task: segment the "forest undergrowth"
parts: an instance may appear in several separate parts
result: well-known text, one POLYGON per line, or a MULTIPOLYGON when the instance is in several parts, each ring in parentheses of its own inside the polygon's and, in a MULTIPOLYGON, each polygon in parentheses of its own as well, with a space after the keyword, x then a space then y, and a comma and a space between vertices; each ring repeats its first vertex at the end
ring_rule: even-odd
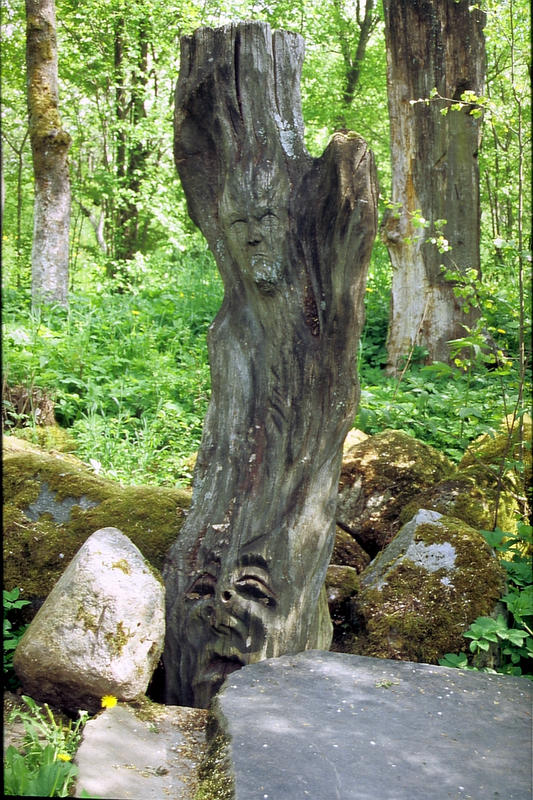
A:
MULTIPOLYGON (((200 248, 175 260, 174 264, 161 264, 132 275, 127 286, 90 284, 71 293, 69 308, 45 307, 37 314, 31 314, 29 288, 3 289, 3 386, 22 387, 30 402, 22 411, 4 391, 3 404, 4 430, 38 442, 39 433, 30 399, 38 388, 52 398, 57 422, 75 438, 78 456, 100 474, 127 484, 188 485, 191 479, 190 458, 198 449, 210 388, 206 333, 222 301, 223 287, 209 252, 200 248)), ((495 343, 492 353, 478 347, 473 332, 465 332, 465 339, 457 344, 454 364, 424 364, 425 352, 418 347, 410 354, 408 367, 399 378, 387 377, 385 370, 390 276, 385 254, 377 246, 366 291, 366 322, 359 350, 361 398, 354 426, 371 435, 387 428, 400 429, 433 446, 458 461, 471 440, 481 434, 497 430, 504 416, 516 411, 521 379, 514 355, 517 349, 518 319, 512 299, 505 296, 505 287, 490 287, 486 295, 499 298, 485 309, 482 321, 495 343)))

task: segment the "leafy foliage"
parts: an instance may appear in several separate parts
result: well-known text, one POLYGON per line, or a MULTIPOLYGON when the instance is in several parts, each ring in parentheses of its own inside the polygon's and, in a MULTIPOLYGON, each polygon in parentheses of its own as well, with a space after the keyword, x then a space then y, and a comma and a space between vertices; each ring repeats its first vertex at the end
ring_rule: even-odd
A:
POLYGON ((7 345, 3 377, 12 385, 39 386, 54 394, 57 422, 71 429, 78 442, 80 457, 99 465, 102 473, 125 481, 175 484, 190 477, 190 468, 182 464, 198 446, 209 393, 209 370, 207 358, 206 331, 221 301, 221 283, 212 261, 204 250, 186 258, 181 256, 158 275, 152 268, 150 287, 136 287, 127 294, 100 295, 88 294, 72 296, 69 310, 45 307, 39 316, 30 316, 24 306, 28 298, 16 292, 6 295, 4 313, 4 341, 7 345))
POLYGON ((446 666, 524 676, 533 680, 533 578, 531 566, 532 527, 520 522, 516 534, 508 534, 497 528, 492 531, 480 531, 488 544, 496 550, 507 573, 508 581, 508 591, 501 599, 501 603, 506 604, 507 614, 500 613, 495 617, 478 617, 462 636, 470 640, 469 647, 470 658, 466 653, 445 655, 439 662, 442 666, 446 666), (488 658, 490 666, 480 666, 488 658))
POLYGON ((80 711, 76 723, 71 720, 66 724, 56 718, 46 703, 42 708, 31 698, 23 695, 22 699, 29 710, 16 709, 10 714, 9 723, 19 719, 23 724, 25 731, 23 743, 23 752, 19 752, 12 744, 7 748, 4 759, 4 794, 15 796, 67 797, 78 770, 71 760, 79 745, 82 729, 88 718, 87 711, 80 711))
POLYGON ((16 612, 25 606, 29 604, 28 600, 20 599, 20 589, 16 587, 11 590, 3 590, 3 666, 4 682, 11 689, 18 687, 18 681, 13 669, 13 660, 14 652, 27 626, 16 623, 16 612))

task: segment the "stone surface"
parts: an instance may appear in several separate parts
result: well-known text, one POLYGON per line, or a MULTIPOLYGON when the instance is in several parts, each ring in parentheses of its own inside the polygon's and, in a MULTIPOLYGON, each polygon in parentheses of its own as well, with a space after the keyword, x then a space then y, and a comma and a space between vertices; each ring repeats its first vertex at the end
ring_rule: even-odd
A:
POLYGON ((504 575, 496 557, 481 535, 460 520, 422 509, 397 535, 360 576, 360 589, 355 602, 354 612, 359 624, 349 652, 379 657, 434 663, 448 652, 464 651, 468 644, 462 634, 477 617, 493 614, 504 587, 504 575))
POLYGON ((103 528, 90 536, 65 571, 24 634, 15 652, 14 667, 25 693, 36 699, 75 711, 84 708, 96 711, 104 694, 111 694, 120 699, 130 700, 144 693, 161 654, 164 637, 164 590, 161 579, 131 541, 116 528, 103 528))
POLYGON ((345 530, 352 531, 366 551, 373 557, 391 541, 400 528, 399 516, 402 509, 416 494, 438 482, 454 471, 454 465, 446 456, 428 445, 401 431, 388 430, 368 438, 345 451, 342 466, 336 520, 345 530))
POLYGON ((215 714, 222 732, 229 738, 228 750, 234 778, 235 800, 432 800, 531 800, 531 718, 532 684, 525 679, 317 651, 309 651, 249 665, 231 675, 215 702, 215 714))
POLYGON ((96 529, 111 525, 123 531, 156 569, 161 569, 166 552, 177 537, 190 501, 190 493, 183 490, 148 486, 125 487, 96 475, 82 462, 73 455, 47 451, 12 436, 5 436, 3 440, 3 521, 4 586, 8 591, 17 586, 21 588, 21 597, 31 601, 31 605, 24 608, 22 614, 24 621, 30 621, 63 572, 66 566, 86 540, 96 529))
POLYGON ((368 434, 367 434, 360 430, 355 428, 351 428, 344 441, 343 448, 343 455, 347 454, 353 447, 358 445, 364 441, 368 438, 368 434))
MULTIPOLYGON (((498 493, 496 489, 492 489, 486 486, 480 486, 479 482, 474 476, 459 472, 418 494, 402 509, 399 519, 401 524, 408 522, 420 508, 436 511, 442 514, 459 518, 477 530, 492 530, 493 526, 497 499, 499 503, 499 517, 505 527, 509 520, 509 511, 516 513, 516 501, 509 502, 508 493, 498 493)), ((511 530, 514 530, 516 524, 513 518, 511 530)))
POLYGON ((182 707, 147 704, 138 708, 125 704, 120 704, 105 711, 88 722, 84 729, 82 742, 74 759, 79 768, 75 797, 89 796, 122 800, 163 800, 167 797, 177 800, 193 800, 197 785, 197 768, 205 749, 205 737, 206 711, 182 707))

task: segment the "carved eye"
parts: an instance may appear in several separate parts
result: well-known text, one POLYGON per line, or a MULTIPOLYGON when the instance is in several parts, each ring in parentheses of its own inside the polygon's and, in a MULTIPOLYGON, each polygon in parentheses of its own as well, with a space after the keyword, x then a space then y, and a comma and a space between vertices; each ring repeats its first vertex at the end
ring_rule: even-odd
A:
POLYGON ((209 596, 214 596, 215 592, 216 581, 215 577, 208 573, 204 573, 194 581, 186 595, 188 599, 198 599, 209 596))
POLYGON ((277 216, 271 209, 267 210, 261 215, 259 219, 262 221, 264 220, 269 221, 268 217, 269 218, 273 218, 277 219, 277 216))
POLYGON ((276 606, 276 601, 272 592, 262 579, 255 575, 245 575, 235 581, 235 586, 238 592, 246 599, 252 600, 259 602, 268 607, 272 608, 276 606))

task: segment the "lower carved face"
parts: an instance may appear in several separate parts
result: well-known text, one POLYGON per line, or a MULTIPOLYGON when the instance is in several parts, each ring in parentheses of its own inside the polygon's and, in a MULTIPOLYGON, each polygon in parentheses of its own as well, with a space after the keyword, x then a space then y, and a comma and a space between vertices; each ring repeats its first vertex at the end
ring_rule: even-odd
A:
POLYGON ((278 600, 271 586, 266 563, 262 557, 245 555, 233 569, 221 571, 214 561, 192 582, 183 599, 182 635, 187 656, 189 676, 184 676, 190 688, 194 706, 205 707, 229 674, 247 664, 263 658, 268 631, 277 615, 278 600))

